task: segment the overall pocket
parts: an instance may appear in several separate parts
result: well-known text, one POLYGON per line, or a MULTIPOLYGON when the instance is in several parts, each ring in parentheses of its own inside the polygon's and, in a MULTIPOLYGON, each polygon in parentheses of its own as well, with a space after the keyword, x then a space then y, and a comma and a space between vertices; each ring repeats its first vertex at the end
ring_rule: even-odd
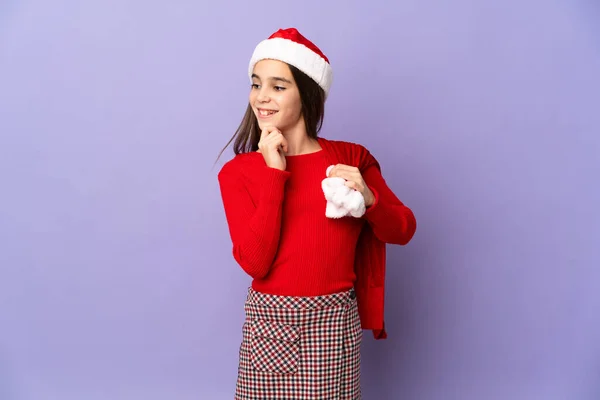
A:
POLYGON ((259 371, 282 374, 292 374, 296 372, 298 367, 299 353, 299 342, 300 336, 298 327, 291 325, 287 325, 258 319, 251 322, 251 361, 254 368, 259 371))

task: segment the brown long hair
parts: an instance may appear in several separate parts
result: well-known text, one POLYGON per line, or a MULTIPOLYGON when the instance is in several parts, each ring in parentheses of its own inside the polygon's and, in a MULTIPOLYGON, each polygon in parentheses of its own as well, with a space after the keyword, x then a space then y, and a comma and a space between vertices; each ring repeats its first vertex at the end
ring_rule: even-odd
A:
MULTIPOLYGON (((302 106, 301 113, 305 123, 307 133, 310 138, 316 139, 324 121, 325 92, 314 80, 294 66, 288 64, 294 79, 298 87, 302 106)), ((259 128, 257 119, 249 103, 240 124, 235 133, 219 154, 217 160, 231 143, 234 142, 233 149, 235 154, 247 153, 258 150, 258 146, 261 132, 259 128)))

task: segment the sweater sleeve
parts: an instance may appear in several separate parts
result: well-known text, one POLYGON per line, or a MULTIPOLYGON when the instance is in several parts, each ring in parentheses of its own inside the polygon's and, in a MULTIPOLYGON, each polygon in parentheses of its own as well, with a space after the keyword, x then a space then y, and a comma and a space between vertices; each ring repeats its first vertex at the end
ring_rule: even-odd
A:
POLYGON ((376 237, 386 243, 404 245, 408 243, 412 238, 416 230, 416 219, 411 209, 404 205, 392 191, 388 186, 378 167, 373 165, 362 172, 363 179, 374 195, 375 199, 373 204, 367 208, 364 216, 371 226, 376 237))
POLYGON ((265 166, 257 168, 256 173, 260 173, 261 185, 257 189, 259 194, 255 204, 238 171, 226 164, 220 172, 218 176, 223 204, 233 246, 233 256, 240 266, 253 278, 263 278, 268 274, 276 254, 279 242, 284 194, 284 187, 290 173, 265 166))

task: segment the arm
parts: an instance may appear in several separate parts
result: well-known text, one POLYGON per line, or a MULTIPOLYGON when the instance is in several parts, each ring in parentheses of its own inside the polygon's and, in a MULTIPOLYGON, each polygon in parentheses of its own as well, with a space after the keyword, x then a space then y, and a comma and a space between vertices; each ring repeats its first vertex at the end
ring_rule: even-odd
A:
POLYGON ((290 173, 265 166, 255 170, 262 175, 263 180, 260 188, 258 188, 260 195, 255 205, 241 178, 240 173, 229 166, 225 166, 218 175, 221 193, 233 247, 233 256, 240 266, 253 278, 263 278, 268 274, 278 248, 282 213, 282 204, 284 196, 284 187, 290 173))
POLYGON ((376 237, 382 241, 387 243, 403 245, 407 244, 412 238, 416 230, 416 220, 412 211, 402 203, 387 185, 378 167, 373 164, 362 173, 365 183, 374 195, 374 201, 367 209, 364 216, 371 226, 376 237))

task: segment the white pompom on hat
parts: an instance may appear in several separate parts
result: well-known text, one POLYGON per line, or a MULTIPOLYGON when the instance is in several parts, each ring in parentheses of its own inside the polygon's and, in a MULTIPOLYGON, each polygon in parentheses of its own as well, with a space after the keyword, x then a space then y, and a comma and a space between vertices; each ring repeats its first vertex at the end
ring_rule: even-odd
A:
POLYGON ((252 55, 249 65, 249 77, 252 78, 252 74, 256 63, 262 60, 267 59, 279 60, 294 66, 314 80, 325 91, 325 97, 327 97, 332 83, 333 74, 331 66, 328 59, 317 46, 302 35, 294 28, 289 28, 285 29, 280 29, 268 38, 260 42, 256 47, 252 55))

